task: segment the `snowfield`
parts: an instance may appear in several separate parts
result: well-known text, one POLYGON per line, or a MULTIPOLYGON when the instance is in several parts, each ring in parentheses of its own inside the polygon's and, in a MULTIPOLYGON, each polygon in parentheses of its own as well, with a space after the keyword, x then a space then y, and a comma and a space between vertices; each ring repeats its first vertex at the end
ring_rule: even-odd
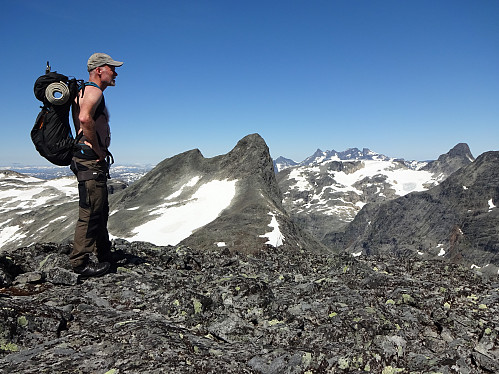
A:
MULTIPOLYGON (((175 245, 192 234, 193 231, 215 220, 220 214, 225 209, 229 206, 236 192, 236 186, 237 180, 215 180, 200 186, 197 190, 189 199, 182 201, 170 201, 174 198, 180 196, 183 188, 168 197, 165 203, 157 207, 150 212, 152 219, 140 226, 136 227, 133 231, 134 235, 128 238, 123 238, 129 241, 148 241, 160 246, 175 245)), ((184 186, 193 186, 197 183, 198 179, 194 179, 184 186)))
POLYGON ((49 180, 45 180, 32 177, 23 176, 15 173, 0 172, 0 248, 13 243, 21 239, 26 238, 25 227, 34 221, 26 219, 16 223, 16 218, 31 211, 72 201, 77 201, 78 197, 78 191, 76 178, 66 177, 49 180))

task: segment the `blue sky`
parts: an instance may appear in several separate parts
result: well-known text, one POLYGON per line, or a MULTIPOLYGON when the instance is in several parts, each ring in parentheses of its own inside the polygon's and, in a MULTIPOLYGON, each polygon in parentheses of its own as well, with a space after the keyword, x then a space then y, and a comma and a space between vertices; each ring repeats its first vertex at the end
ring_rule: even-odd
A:
POLYGON ((318 0, 244 1, 234 0, 122 1, 108 0, 94 3, 44 0, 2 1, 0 19, 2 89, 0 93, 2 112, 2 146, 0 150, 0 166, 15 163, 34 165, 48 164, 36 153, 28 135, 41 105, 33 96, 33 83, 44 71, 46 60, 58 72, 87 79, 86 61, 93 52, 104 52, 126 63, 118 70, 117 85, 106 90, 106 100, 111 116, 112 142, 111 149, 118 163, 155 163, 190 149, 199 148, 206 158, 229 152, 244 135, 258 132, 266 141, 273 157, 284 156, 300 162, 317 149, 341 151, 353 147, 365 147, 388 156, 416 160, 434 159, 460 142, 467 142, 475 156, 489 150, 499 150, 499 0, 318 0))

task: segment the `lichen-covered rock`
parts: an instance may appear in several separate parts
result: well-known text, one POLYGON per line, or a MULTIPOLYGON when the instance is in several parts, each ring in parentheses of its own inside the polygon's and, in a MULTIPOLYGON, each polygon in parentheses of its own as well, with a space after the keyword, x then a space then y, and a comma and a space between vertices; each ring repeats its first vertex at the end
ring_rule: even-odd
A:
POLYGON ((3 287, 0 293, 0 371, 30 373, 50 372, 111 373, 380 373, 483 373, 498 372, 499 352, 499 279, 448 262, 386 257, 355 258, 347 254, 336 255, 270 248, 251 255, 231 252, 225 248, 199 251, 186 247, 160 247, 150 244, 115 241, 116 250, 124 252, 129 263, 115 265, 112 272, 102 277, 72 284, 50 280, 51 272, 66 270, 67 247, 41 244, 5 253, 13 261, 8 268, 22 273, 6 275, 14 280, 38 270, 44 277, 33 283, 27 281, 3 287))

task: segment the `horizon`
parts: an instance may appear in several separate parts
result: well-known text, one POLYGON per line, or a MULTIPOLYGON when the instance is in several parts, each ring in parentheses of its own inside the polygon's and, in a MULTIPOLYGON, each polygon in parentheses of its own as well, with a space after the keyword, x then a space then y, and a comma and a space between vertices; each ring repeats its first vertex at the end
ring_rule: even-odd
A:
MULTIPOLYGON (((67 168, 69 171, 69 166, 58 166, 46 161, 43 163, 44 159, 40 156, 42 164, 23 164, 19 163, 5 164, 0 164, 0 171, 4 168, 58 168, 63 169, 67 168)), ((317 149, 301 160, 295 160, 290 158, 285 155, 280 155, 276 157, 272 157, 273 162, 281 157, 294 162, 300 163, 304 161, 308 158, 314 155, 317 151, 326 152, 334 151, 339 153, 342 152, 355 149, 362 151, 365 147, 353 147, 342 150, 328 149, 317 149)), ((368 150, 380 155, 395 159, 403 160, 409 162, 427 162, 437 160, 439 156, 448 153, 454 146, 448 150, 439 154, 438 156, 432 159, 418 160, 404 159, 404 158, 391 155, 387 155, 381 152, 377 152, 376 150, 368 149, 368 150)), ((164 160, 161 160, 157 163, 124 163, 120 162, 112 164, 111 169, 119 167, 154 167, 164 160)), ((222 154, 209 157, 202 156, 209 159, 210 158, 219 156, 222 154)), ((475 159, 480 155, 476 155, 471 152, 475 159)), ((169 156, 169 158, 174 157, 180 154, 169 156)), ((187 150, 183 152, 190 151, 191 150, 187 150)))
POLYGON ((2 45, 5 58, 0 60, 5 88, 0 94, 4 110, 4 145, 0 149, 0 164, 49 165, 35 150, 29 136, 41 103, 33 95, 34 80, 44 73, 47 60, 55 71, 82 79, 87 79, 86 61, 93 52, 105 52, 125 64, 117 69, 116 87, 106 88, 105 95, 109 110, 112 136, 111 150, 118 164, 154 164, 196 147, 208 158, 227 153, 247 134, 258 133, 265 139, 274 160, 281 156, 299 162, 318 149, 333 150, 353 148, 368 148, 378 153, 407 160, 433 160, 459 143, 467 143, 475 157, 487 151, 498 150, 499 126, 499 25, 497 21, 499 2, 492 0, 473 2, 462 0, 422 1, 314 1, 306 3, 298 0, 242 3, 227 0, 203 1, 147 1, 139 4, 108 1, 109 16, 103 21, 83 16, 88 13, 87 5, 57 1, 20 0, 3 4, 2 45), (53 25, 40 33, 40 20, 53 25), (84 30, 85 37, 77 37, 79 30, 84 30))

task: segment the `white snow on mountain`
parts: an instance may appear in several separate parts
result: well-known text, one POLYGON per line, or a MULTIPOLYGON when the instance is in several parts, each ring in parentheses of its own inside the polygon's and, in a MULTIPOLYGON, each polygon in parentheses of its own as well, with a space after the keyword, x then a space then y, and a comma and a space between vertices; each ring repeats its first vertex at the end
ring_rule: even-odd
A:
POLYGON ((153 243, 157 245, 175 245, 192 234, 197 229, 211 222, 217 218, 221 212, 229 206, 236 192, 236 186, 237 180, 215 180, 201 185, 191 197, 185 200, 179 200, 171 201, 172 198, 180 196, 183 189, 188 186, 194 186, 198 182, 199 178, 193 178, 176 193, 168 197, 166 202, 156 207, 150 211, 151 220, 137 227, 133 231, 134 235, 128 238, 123 238, 129 241, 145 241, 153 243))
POLYGON ((25 177, 0 173, 0 213, 18 210, 33 209, 44 206, 48 204, 55 205, 72 199, 77 199, 78 195, 77 184, 76 179, 68 177, 50 180, 44 180, 32 177, 25 177), (61 199, 61 195, 65 197, 61 199))
MULTIPOLYGON (((229 206, 235 194, 236 180, 216 180, 200 185, 193 194, 191 189, 196 187, 201 177, 197 176, 192 178, 174 193, 164 199, 163 203, 156 206, 149 212, 151 220, 135 228, 132 236, 127 239, 133 241, 147 241, 159 245, 176 244, 192 234, 192 232, 216 219, 223 210, 229 206), (182 195, 190 196, 183 200, 182 195)), ((18 219, 23 215, 35 210, 50 207, 69 202, 74 202, 74 209, 77 210, 78 190, 76 178, 68 177, 47 180, 30 177, 10 171, 0 172, 0 219, 0 248, 10 245, 26 237, 27 228, 31 225, 29 219, 18 219)), ((65 214, 48 222, 37 230, 40 232, 52 225, 68 218, 65 214)), ((138 206, 129 208, 129 210, 137 210, 142 208, 138 206)))
POLYGON ((366 160, 362 169, 349 174, 342 172, 333 172, 332 175, 336 182, 339 189, 352 191, 360 194, 361 192, 353 186, 354 183, 367 178, 372 178, 378 175, 382 175, 386 176, 386 182, 392 185, 397 195, 402 196, 414 191, 423 191, 427 189, 426 185, 434 181, 433 174, 427 171, 420 171, 408 169, 401 169, 394 161, 374 161, 366 160))
POLYGON ((283 245, 284 239, 284 237, 281 232, 279 228, 279 225, 276 218, 274 213, 270 212, 269 214, 272 218, 270 223, 268 226, 272 228, 272 231, 269 232, 259 236, 264 238, 268 238, 268 241, 265 243, 277 247, 283 245))
POLYGON ((71 177, 67 177, 49 180, 45 180, 26 176, 13 172, 8 171, 0 172, 0 249, 4 246, 26 237, 25 231, 22 226, 28 226, 33 220, 23 219, 22 222, 13 222, 18 217, 33 210, 42 209, 47 206, 53 206, 78 199, 77 179, 71 177))
POLYGON ((19 232, 21 229, 19 225, 7 226, 7 224, 11 221, 9 220, 6 221, 1 223, 0 226, 0 248, 4 245, 10 242, 26 237, 26 235, 21 232, 19 232))
POLYGON ((70 199, 77 199, 78 194, 76 178, 61 178, 48 181, 30 177, 26 178, 5 178, 5 174, 0 174, 0 213, 18 210, 35 209, 49 204, 56 205, 69 200, 65 198, 61 199, 61 195, 70 199))
POLYGON ((184 185, 177 191, 166 198, 165 200, 171 200, 175 198, 179 197, 186 188, 195 186, 197 183, 201 178, 200 176, 195 176, 188 182, 184 185))

